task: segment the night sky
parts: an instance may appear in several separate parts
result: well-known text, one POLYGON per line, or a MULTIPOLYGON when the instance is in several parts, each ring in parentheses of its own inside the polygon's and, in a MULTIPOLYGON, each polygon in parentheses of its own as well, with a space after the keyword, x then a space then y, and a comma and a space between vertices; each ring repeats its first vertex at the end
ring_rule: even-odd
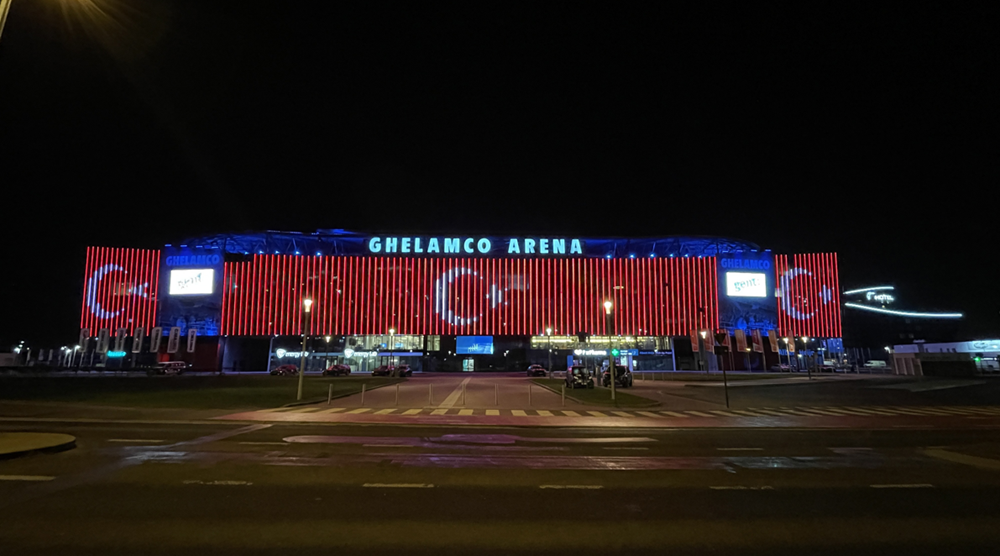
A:
POLYGON ((998 158, 997 13, 982 2, 954 8, 899 7, 850 11, 840 3, 729 7, 656 3, 610 3, 601 10, 577 2, 491 10, 476 2, 431 9, 420 3, 372 3, 313 11, 327 3, 101 0, 14 0, 0 45, 0 178, 7 240, 1 294, 0 350, 21 339, 42 348, 73 344, 78 330, 85 245, 155 247, 199 234, 268 229, 311 231, 321 227, 383 232, 606 236, 723 235, 746 239, 777 252, 839 251, 842 287, 896 284, 900 309, 964 311, 967 338, 1000 335, 1000 289, 997 285, 998 158))

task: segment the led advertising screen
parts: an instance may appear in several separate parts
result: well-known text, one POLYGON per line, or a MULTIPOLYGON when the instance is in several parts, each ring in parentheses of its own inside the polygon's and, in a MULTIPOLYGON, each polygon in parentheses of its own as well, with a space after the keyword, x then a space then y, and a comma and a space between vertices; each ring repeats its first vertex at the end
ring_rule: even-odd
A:
POLYGON ((458 336, 456 339, 456 353, 460 355, 467 354, 493 354, 493 336, 458 336))
POLYGON ((766 275, 763 273, 731 272, 725 272, 726 286, 726 295, 736 297, 767 297, 766 275))
POLYGON ((212 294, 214 290, 214 269, 171 269, 169 276, 169 295, 197 295, 212 294))

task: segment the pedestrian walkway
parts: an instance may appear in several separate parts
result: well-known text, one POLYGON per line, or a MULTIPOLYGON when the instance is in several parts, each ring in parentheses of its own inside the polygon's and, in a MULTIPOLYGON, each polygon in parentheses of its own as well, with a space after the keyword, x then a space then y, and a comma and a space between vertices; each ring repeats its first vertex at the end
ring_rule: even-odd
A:
POLYGON ((482 417, 523 418, 571 419, 582 421, 598 419, 661 419, 665 420, 704 419, 722 420, 730 418, 821 417, 935 417, 1000 417, 1000 406, 819 406, 797 407, 763 407, 755 408, 699 411, 691 410, 642 410, 610 409, 578 410, 427 408, 355 408, 315 406, 285 407, 228 415, 220 418, 247 420, 288 422, 303 421, 341 421, 346 416, 397 417, 482 417))

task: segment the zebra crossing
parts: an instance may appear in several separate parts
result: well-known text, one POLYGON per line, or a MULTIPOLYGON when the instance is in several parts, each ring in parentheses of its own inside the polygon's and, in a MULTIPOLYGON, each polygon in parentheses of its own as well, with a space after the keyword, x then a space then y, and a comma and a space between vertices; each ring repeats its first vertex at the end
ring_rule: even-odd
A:
POLYGON ((883 417, 887 416, 958 417, 1000 417, 1000 406, 821 406, 799 407, 768 407, 720 410, 635 410, 609 409, 591 410, 443 408, 352 408, 317 406, 278 408, 257 411, 258 414, 304 415, 317 416, 363 415, 384 416, 457 416, 570 418, 577 419, 600 418, 634 418, 638 417, 672 419, 704 419, 798 417, 883 417))

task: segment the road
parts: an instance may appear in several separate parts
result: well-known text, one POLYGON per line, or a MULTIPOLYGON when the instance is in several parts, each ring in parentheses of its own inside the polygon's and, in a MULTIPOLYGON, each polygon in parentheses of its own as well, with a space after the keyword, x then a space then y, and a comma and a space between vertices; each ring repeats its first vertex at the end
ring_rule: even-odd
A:
MULTIPOLYGON (((512 553, 627 554, 995 554, 1000 535, 1000 429, 950 430, 677 429, 376 426, 264 423, 157 424, 153 423, 58 423, 58 431, 78 436, 76 449, 0 461, 0 552, 7 554, 345 554, 508 554, 512 553)), ((54 431, 54 423, 1 422, 0 431, 54 431)))

